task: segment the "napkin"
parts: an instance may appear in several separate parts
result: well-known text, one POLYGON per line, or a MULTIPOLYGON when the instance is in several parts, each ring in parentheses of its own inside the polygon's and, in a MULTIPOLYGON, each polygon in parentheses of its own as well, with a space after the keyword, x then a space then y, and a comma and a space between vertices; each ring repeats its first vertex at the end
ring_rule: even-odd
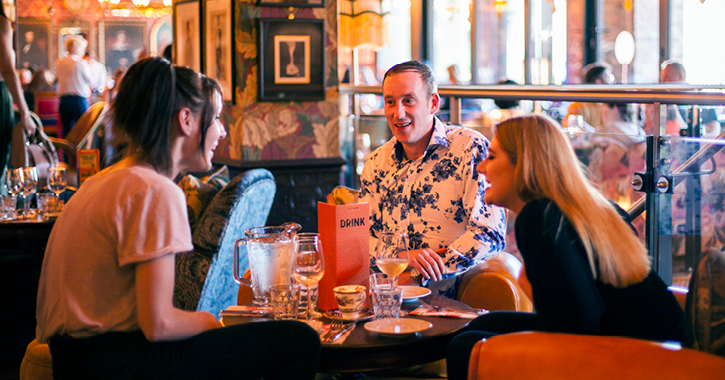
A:
POLYGON ((482 313, 468 312, 464 312, 457 310, 449 310, 445 309, 437 310, 431 310, 424 307, 418 307, 418 308, 410 312, 409 311, 409 315, 430 316, 444 317, 453 318, 457 318, 474 319, 480 315, 487 313, 488 311, 480 312, 482 313))
POLYGON ((236 305, 232 305, 221 311, 219 315, 222 316, 270 316, 273 311, 271 307, 253 306, 236 305))

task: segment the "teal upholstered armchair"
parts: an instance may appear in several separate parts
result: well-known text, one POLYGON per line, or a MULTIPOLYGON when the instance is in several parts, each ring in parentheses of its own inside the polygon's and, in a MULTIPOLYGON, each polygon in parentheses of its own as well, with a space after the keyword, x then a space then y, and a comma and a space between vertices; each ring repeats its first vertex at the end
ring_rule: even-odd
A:
MULTIPOLYGON (((255 169, 243 173, 234 178, 216 194, 194 225, 193 234, 194 251, 186 254, 177 255, 176 264, 176 279, 174 297, 175 307, 192 311, 206 311, 216 315, 230 305, 235 305, 239 285, 234 280, 232 273, 233 247, 236 240, 244 236, 244 232, 247 228, 264 226, 268 217, 276 191, 276 185, 273 175, 265 169, 255 169)), ((246 251, 241 252, 240 269, 243 273, 249 266, 246 251)))

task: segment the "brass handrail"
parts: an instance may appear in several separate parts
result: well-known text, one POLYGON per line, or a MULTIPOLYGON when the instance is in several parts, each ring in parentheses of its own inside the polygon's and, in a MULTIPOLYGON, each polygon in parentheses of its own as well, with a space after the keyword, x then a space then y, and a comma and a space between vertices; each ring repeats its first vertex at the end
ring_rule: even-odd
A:
MULTIPOLYGON (((571 85, 549 86, 519 85, 472 85, 460 86, 444 85, 438 87, 438 93, 444 97, 469 98, 488 98, 506 100, 578 101, 583 102, 626 103, 650 103, 692 105, 725 105, 725 88, 713 86, 665 85, 649 85, 645 86, 633 85, 571 85)), ((382 85, 339 85, 339 92, 344 95, 363 94, 369 94, 382 95, 382 85)))

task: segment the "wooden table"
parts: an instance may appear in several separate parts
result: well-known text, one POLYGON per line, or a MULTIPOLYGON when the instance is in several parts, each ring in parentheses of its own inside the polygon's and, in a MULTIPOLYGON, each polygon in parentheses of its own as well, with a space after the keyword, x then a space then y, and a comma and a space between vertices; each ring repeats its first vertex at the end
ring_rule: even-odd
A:
MULTIPOLYGON (((470 319, 416 316, 407 316, 407 318, 414 318, 428 321, 434 324, 431 328, 413 335, 397 336, 388 336, 370 332, 364 328, 365 321, 357 322, 357 326, 342 344, 335 344, 323 343, 319 368, 318 372, 329 373, 355 373, 400 368, 429 363, 445 358, 448 344, 453 337, 470 322, 470 319)), ((269 318, 226 316, 221 319, 225 325, 230 325, 268 320, 269 318)), ((429 296, 423 299, 436 306, 443 306, 442 302, 458 306, 464 305, 458 301, 429 296)), ((403 309, 409 311, 414 309, 420 305, 417 301, 403 303, 403 309)))

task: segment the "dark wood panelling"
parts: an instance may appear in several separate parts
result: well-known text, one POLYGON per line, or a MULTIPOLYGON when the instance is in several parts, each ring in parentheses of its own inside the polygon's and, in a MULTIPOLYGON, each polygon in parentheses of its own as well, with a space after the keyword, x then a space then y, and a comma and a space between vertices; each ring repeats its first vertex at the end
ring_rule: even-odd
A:
POLYGON ((287 222, 296 222, 302 225, 304 232, 317 232, 317 202, 326 200, 327 194, 331 192, 334 187, 340 185, 340 175, 342 166, 347 162, 341 158, 330 158, 328 159, 308 159, 241 162, 237 160, 215 159, 215 164, 229 166, 232 177, 246 170, 257 168, 264 168, 270 171, 274 175, 277 185, 277 190, 270 214, 266 225, 273 226, 287 222))

